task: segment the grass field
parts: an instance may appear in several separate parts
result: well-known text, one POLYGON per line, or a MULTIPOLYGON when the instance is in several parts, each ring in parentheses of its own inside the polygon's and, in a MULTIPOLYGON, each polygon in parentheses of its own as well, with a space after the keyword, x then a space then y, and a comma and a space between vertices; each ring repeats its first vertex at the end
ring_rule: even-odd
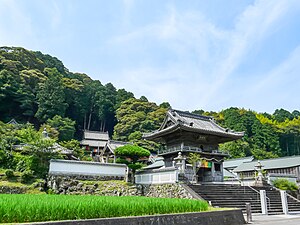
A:
POLYGON ((151 198, 143 197, 116 197, 96 196, 64 195, 39 195, 21 194, 17 195, 9 194, 0 194, 0 223, 7 223, 29 222, 44 221, 65 220, 86 219, 94 218, 117 217, 147 215, 174 213, 208 211, 208 204, 205 202, 196 200, 151 198))

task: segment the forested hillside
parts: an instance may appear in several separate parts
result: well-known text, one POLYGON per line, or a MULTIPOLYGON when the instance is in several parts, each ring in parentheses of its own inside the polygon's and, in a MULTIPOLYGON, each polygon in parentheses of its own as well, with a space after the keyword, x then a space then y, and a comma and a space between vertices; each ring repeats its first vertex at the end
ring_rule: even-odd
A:
MULTIPOLYGON (((153 151, 159 147, 153 142, 141 142, 142 133, 157 129, 160 125, 167 109, 170 105, 166 103, 157 104, 149 102, 145 96, 137 100, 132 93, 123 89, 117 89, 110 83, 104 85, 99 80, 93 80, 86 74, 70 72, 59 59, 42 53, 15 47, 0 47, 0 121, 4 122, 0 127, 12 119, 16 119, 18 123, 32 123, 37 130, 42 126, 48 129, 49 134, 60 141, 68 141, 74 138, 80 140, 83 129, 107 131, 115 140, 133 141, 153 151)), ((238 108, 230 108, 217 112, 206 112, 198 109, 194 113, 209 115, 214 117, 220 125, 237 131, 245 131, 245 137, 241 140, 234 142, 223 144, 220 149, 228 150, 233 158, 253 155, 257 158, 266 158, 290 155, 300 154, 300 114, 297 109, 292 112, 282 109, 276 110, 273 114, 261 113, 238 108)), ((0 134, 4 137, 5 133, 0 134)))
POLYGON ((300 113, 297 109, 292 112, 282 109, 277 109, 272 115, 267 113, 259 113, 249 110, 241 109, 231 107, 233 108, 225 109, 218 113, 214 112, 206 112, 202 110, 196 110, 195 113, 213 116, 221 126, 232 129, 236 131, 244 131, 245 135, 243 139, 221 145, 221 149, 229 151, 230 155, 235 158, 254 155, 256 159, 273 158, 283 156, 300 155, 300 113))
POLYGON ((6 122, 13 118, 22 123, 27 122, 33 123, 35 126, 39 126, 51 119, 56 115, 63 118, 69 118, 75 122, 76 132, 84 129, 109 131, 112 135, 114 125, 116 124, 115 113, 116 109, 120 106, 121 102, 135 96, 123 89, 118 90, 110 83, 103 85, 99 80, 92 80, 87 74, 73 73, 66 69, 62 62, 54 57, 37 52, 31 51, 21 48, 1 47, 0 52, 0 120, 6 122))

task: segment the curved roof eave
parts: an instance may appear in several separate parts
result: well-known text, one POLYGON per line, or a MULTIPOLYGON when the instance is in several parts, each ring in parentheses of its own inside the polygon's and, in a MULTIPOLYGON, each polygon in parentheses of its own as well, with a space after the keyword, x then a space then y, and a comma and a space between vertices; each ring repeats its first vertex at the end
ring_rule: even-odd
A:
POLYGON ((228 133, 215 131, 204 129, 195 128, 184 125, 179 124, 175 124, 175 125, 169 127, 165 129, 161 130, 154 131, 153 133, 148 133, 143 135, 143 138, 147 139, 156 138, 163 134, 168 134, 180 129, 188 131, 197 131, 202 133, 216 135, 220 136, 233 138, 234 140, 237 139, 241 138, 245 135, 244 134, 243 132, 235 133, 228 133))
POLYGON ((201 132, 206 134, 210 134, 226 137, 232 137, 238 139, 243 137, 244 136, 244 132, 239 132, 231 133, 233 132, 228 133, 224 131, 225 132, 220 132, 206 129, 202 129, 190 127, 186 125, 181 125, 181 126, 184 130, 191 131, 196 131, 194 130, 201 131, 201 132))
POLYGON ((160 136, 162 134, 168 134, 174 131, 175 131, 180 128, 180 125, 179 124, 175 124, 171 126, 166 128, 167 129, 159 130, 155 131, 151 133, 147 133, 143 135, 143 138, 147 139, 148 138, 156 138, 160 136))

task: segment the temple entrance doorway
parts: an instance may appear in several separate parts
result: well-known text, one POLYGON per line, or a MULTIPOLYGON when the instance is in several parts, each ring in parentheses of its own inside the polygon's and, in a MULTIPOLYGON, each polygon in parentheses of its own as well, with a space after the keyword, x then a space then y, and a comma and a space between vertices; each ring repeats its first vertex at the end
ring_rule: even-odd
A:
POLYGON ((201 167, 198 172, 197 174, 198 176, 198 182, 211 182, 212 180, 212 175, 211 168, 207 168, 201 167))

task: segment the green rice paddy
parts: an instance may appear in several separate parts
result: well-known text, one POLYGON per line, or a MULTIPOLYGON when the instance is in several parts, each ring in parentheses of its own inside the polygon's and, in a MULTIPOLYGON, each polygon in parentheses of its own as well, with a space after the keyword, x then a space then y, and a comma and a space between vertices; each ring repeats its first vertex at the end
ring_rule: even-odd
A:
POLYGON ((136 197, 121 197, 99 196, 75 195, 43 195, 21 194, 17 195, 11 194, 0 194, 0 223, 12 223, 31 222, 44 221, 67 220, 72 220, 98 218, 135 216, 161 214, 207 211, 208 210, 208 206, 207 202, 197 200, 179 199, 136 197))

